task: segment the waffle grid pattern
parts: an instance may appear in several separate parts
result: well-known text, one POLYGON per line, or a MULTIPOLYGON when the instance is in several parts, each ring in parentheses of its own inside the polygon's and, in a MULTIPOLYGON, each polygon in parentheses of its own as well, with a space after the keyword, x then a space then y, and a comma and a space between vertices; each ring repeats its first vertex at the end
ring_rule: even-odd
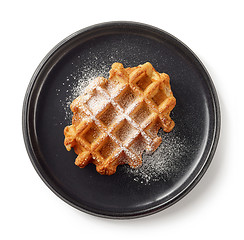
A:
POLYGON ((102 174, 112 175, 119 164, 128 164, 132 167, 137 167, 141 165, 142 161, 142 154, 145 149, 149 152, 155 151, 162 141, 157 135, 159 128, 163 127, 164 131, 171 131, 174 126, 174 123, 169 116, 170 112, 176 104, 169 83, 169 78, 167 74, 158 74, 149 62, 136 68, 129 68, 125 69, 121 63, 114 63, 110 72, 110 80, 100 77, 94 80, 86 89, 84 94, 76 99, 71 105, 71 109, 74 113, 72 125, 65 128, 65 145, 68 151, 73 147, 78 156, 76 159, 75 164, 81 167, 86 166, 89 162, 93 162, 96 166, 97 171, 102 174))

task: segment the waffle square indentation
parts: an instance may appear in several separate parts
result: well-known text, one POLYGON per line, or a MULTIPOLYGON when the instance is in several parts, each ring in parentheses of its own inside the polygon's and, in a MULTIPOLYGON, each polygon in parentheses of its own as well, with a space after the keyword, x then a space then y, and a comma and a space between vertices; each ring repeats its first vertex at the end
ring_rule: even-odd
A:
POLYGON ((109 137, 108 136, 101 147, 100 146, 99 152, 102 157, 102 158, 106 159, 110 156, 111 156, 113 152, 117 149, 118 145, 109 137))
POLYGON ((129 87, 127 87, 118 98, 118 100, 117 100, 122 108, 125 109, 126 109, 131 105, 132 105, 134 101, 136 98, 135 94, 133 93, 129 87))
POLYGON ((139 79, 140 80, 136 82, 136 84, 142 91, 146 91, 145 90, 152 82, 151 78, 145 74, 139 79))
POLYGON ((115 120, 117 116, 117 112, 113 105, 110 102, 106 107, 104 111, 98 116, 98 119, 107 127, 109 127, 115 120))
POLYGON ((143 101, 132 114, 132 118, 140 125, 145 121, 148 119, 151 114, 151 110, 150 112, 149 108, 145 102, 143 101))
POLYGON ((95 123, 92 123, 90 127, 87 128, 82 135, 83 139, 87 141, 90 145, 91 144, 101 135, 101 132, 95 123))
POLYGON ((125 142, 133 137, 138 131, 131 125, 132 124, 127 121, 129 120, 123 119, 118 125, 116 128, 116 130, 115 134, 116 138, 120 140, 120 141, 124 143, 125 142))

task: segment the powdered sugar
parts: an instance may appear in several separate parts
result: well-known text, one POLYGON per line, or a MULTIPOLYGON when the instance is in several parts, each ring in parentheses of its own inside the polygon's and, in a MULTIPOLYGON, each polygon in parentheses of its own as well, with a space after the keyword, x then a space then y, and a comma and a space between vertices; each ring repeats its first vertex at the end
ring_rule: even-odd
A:
MULTIPOLYGON (((156 151, 152 154, 143 153, 142 166, 133 169, 126 165, 122 166, 126 174, 135 181, 141 184, 150 184, 153 182, 163 180, 164 182, 179 171, 180 161, 188 151, 187 141, 174 134, 174 130, 170 133, 165 133, 161 130, 158 135, 162 137, 162 143, 156 151)), ((70 110, 70 105, 73 100, 84 92, 84 90, 93 80, 99 76, 107 78, 110 66, 105 64, 102 67, 100 64, 99 69, 84 67, 80 70, 78 69, 75 73, 71 73, 66 79, 63 85, 67 85, 66 96, 65 102, 61 102, 66 115, 66 120, 71 121, 72 117, 72 113, 70 110)), ((87 104, 90 110, 97 112, 106 105, 107 99, 101 101, 101 95, 96 97, 96 93, 87 104)), ((123 97, 121 97, 122 106, 117 108, 126 108, 130 112, 134 104, 128 105, 128 103, 123 101, 123 97)), ((113 92, 116 92, 114 86, 108 84, 108 88, 107 89, 110 95, 113 95, 113 92)), ((145 147, 143 142, 139 142, 143 145, 136 145, 132 147, 137 151, 142 151, 142 148, 145 147)), ((129 95, 130 100, 133 100, 134 96, 133 95, 129 95)), ((61 90, 57 88, 57 96, 61 90)), ((147 112, 145 109, 144 115, 138 117, 142 118, 147 112)), ((130 122, 137 130, 137 126, 130 122)), ((142 131, 141 133, 144 139, 145 135, 142 131)), ((102 94, 100 90, 97 94, 102 94)))
MULTIPOLYGON (((66 93, 66 97, 65 101, 60 100, 60 102, 65 112, 65 120, 67 121, 71 121, 73 115, 70 109, 70 105, 74 99, 81 95, 84 91, 87 86, 95 79, 100 76, 107 77, 108 77, 108 74, 110 66, 101 63, 98 67, 98 69, 93 68, 85 65, 82 69, 78 66, 77 65, 77 69, 68 76, 67 76, 65 81, 61 85, 67 86, 66 93)), ((56 89, 57 94, 58 96, 61 90, 60 89, 56 89)))
POLYGON ((125 167, 125 172, 132 177, 136 181, 142 184, 150 184, 153 182, 162 180, 166 181, 175 176, 181 169, 183 165, 182 159, 188 153, 189 149, 186 139, 184 137, 183 139, 175 135, 174 132, 168 133, 164 133, 161 130, 159 135, 162 137, 162 142, 158 149, 152 154, 148 154, 144 153, 143 156, 142 166, 134 169, 133 168, 125 167))
POLYGON ((89 108, 93 113, 93 114, 97 114, 99 110, 103 108, 108 101, 107 101, 106 97, 102 94, 100 92, 96 91, 93 95, 87 102, 87 104, 89 108))

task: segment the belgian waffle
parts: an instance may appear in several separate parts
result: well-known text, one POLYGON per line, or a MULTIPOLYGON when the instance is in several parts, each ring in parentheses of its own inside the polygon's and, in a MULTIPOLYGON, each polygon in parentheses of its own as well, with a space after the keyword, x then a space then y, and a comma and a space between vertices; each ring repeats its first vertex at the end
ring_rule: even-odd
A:
POLYGON ((124 68, 121 63, 114 63, 110 71, 109 79, 99 77, 92 81, 84 91, 84 93, 73 101, 70 107, 73 113, 72 125, 65 127, 64 132, 65 138, 64 143, 68 152, 73 147, 77 155, 78 155, 74 163, 81 168, 85 167, 88 163, 92 163, 96 165, 96 170, 101 174, 110 175, 115 173, 118 165, 127 164, 134 168, 142 165, 142 154, 144 150, 151 152, 155 151, 162 141, 161 137, 157 136, 158 130, 162 127, 165 132, 170 132, 174 126, 174 121, 170 118, 170 114, 176 103, 176 101, 171 90, 169 75, 162 73, 158 73, 148 61, 147 63, 131 68, 124 68))

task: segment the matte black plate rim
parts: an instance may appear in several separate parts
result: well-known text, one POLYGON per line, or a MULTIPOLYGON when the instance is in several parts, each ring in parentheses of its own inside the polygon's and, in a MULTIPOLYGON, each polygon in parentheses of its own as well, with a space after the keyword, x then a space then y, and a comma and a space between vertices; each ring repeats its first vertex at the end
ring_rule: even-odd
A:
POLYGON ((221 117, 220 116, 220 107, 216 90, 209 74, 204 66, 200 60, 192 50, 177 38, 163 30, 147 24, 137 22, 123 21, 117 21, 113 22, 108 22, 96 24, 85 28, 78 31, 74 33, 67 37, 56 45, 43 59, 38 66, 33 75, 27 88, 26 93, 24 99, 22 113, 22 128, 23 136, 27 152, 32 163, 34 167, 38 174, 47 186, 59 197, 64 201, 75 208, 84 212, 97 216, 114 219, 130 219, 150 215, 165 209, 177 202, 186 195, 193 189, 203 176, 208 168, 212 160, 216 150, 220 134, 221 117), (215 108, 215 119, 216 119, 214 131, 214 136, 212 140, 212 146, 211 146, 207 157, 205 163, 202 168, 195 177, 188 185, 185 189, 184 189, 177 195, 173 198, 166 202, 156 207, 151 208, 151 209, 123 214, 112 213, 102 213, 90 210, 85 209, 78 206, 70 200, 69 200, 64 196, 59 193, 48 179, 46 174, 39 165, 37 156, 35 154, 32 148, 29 133, 30 132, 28 118, 30 99, 33 89, 35 83, 38 75, 42 68, 55 51, 59 49, 63 45, 70 40, 76 36, 88 32, 101 28, 108 27, 112 28, 121 27, 121 26, 125 27, 131 26, 144 29, 149 29, 165 35, 167 35, 177 41, 179 45, 181 45, 189 51, 202 67, 207 74, 212 96, 214 101, 213 104, 215 108))

